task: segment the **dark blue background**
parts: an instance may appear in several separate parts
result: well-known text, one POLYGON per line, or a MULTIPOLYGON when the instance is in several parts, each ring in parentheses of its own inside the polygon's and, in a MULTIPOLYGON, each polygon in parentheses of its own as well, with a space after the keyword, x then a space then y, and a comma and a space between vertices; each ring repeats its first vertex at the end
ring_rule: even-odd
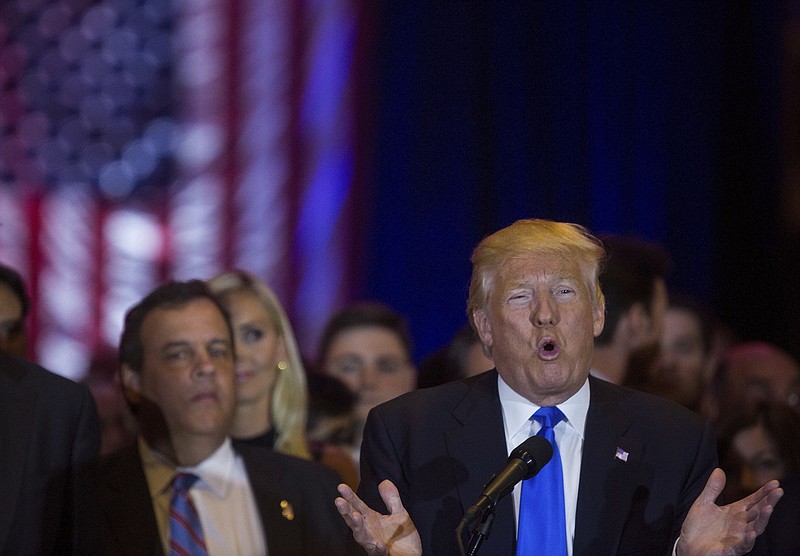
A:
POLYGON ((539 217, 578 222, 597 232, 632 233, 665 244, 676 262, 669 284, 708 303, 741 337, 767 339, 793 349, 797 337, 798 283, 795 267, 800 265, 797 239, 782 229, 778 208, 780 195, 781 33, 783 3, 679 0, 667 2, 480 2, 380 0, 370 7, 372 36, 363 103, 368 162, 362 173, 373 207, 366 211, 368 234, 359 296, 383 300, 409 317, 420 358, 446 342, 464 321, 471 248, 485 235, 520 218, 539 217))

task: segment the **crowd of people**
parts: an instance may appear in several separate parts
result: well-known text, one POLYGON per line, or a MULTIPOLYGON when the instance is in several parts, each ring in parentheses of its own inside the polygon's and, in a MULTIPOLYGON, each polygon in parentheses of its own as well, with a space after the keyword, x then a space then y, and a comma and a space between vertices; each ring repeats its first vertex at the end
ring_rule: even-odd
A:
POLYGON ((0 479, 0 554, 295 554, 464 554, 466 543, 487 554, 522 554, 549 541, 528 525, 542 505, 558 518, 555 552, 565 554, 800 554, 799 528, 782 526, 800 517, 800 365, 790 353, 766 341, 739 341, 701 301, 669 289, 670 257, 661 246, 632 237, 596 237, 578 225, 533 219, 519 221, 484 238, 475 249, 465 324, 448 344, 416 365, 407 319, 387 305, 371 301, 349 304, 329 318, 313 358, 302 356, 288 315, 270 286, 246 271, 228 271, 209 279, 163 283, 127 311, 120 345, 102 349, 83 383, 76 384, 28 361, 25 319, 31 307, 23 279, 14 269, 0 265, 0 479), (556 510, 526 494, 543 483, 545 473, 513 482, 475 516, 467 512, 520 444, 548 428, 555 455, 548 466, 559 466, 556 510), (557 421, 545 427, 536 415, 541 409, 556 409, 557 421))

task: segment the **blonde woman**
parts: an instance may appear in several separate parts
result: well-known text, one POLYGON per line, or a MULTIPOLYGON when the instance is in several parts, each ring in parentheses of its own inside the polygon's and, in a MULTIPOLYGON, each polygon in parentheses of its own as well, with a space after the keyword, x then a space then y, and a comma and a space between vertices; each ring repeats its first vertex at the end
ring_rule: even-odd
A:
POLYGON ((209 281, 210 287, 218 296, 230 314, 235 336, 237 359, 237 400, 232 435, 237 440, 308 459, 316 459, 337 471, 347 484, 357 484, 355 465, 343 450, 329 445, 322 446, 313 457, 306 436, 308 401, 305 371, 292 328, 285 311, 273 291, 255 276, 242 271, 233 271, 220 274, 209 281))

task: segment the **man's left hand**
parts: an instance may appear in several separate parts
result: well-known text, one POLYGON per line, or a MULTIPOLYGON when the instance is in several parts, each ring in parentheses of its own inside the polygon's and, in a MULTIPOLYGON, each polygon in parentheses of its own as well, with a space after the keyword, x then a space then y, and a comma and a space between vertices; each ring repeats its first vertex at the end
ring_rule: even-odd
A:
POLYGON ((765 529, 775 505, 784 494, 777 481, 770 481, 752 494, 740 500, 724 506, 717 506, 715 501, 724 488, 726 480, 724 472, 718 468, 711 473, 704 489, 692 505, 682 526, 681 534, 676 547, 676 555, 681 556, 736 556, 747 553, 752 549, 756 539, 765 529))

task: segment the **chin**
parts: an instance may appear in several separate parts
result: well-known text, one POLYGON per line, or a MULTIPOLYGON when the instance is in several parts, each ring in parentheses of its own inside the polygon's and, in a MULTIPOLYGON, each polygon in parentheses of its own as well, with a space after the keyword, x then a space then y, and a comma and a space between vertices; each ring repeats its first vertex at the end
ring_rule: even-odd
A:
POLYGON ((225 437, 229 428, 228 420, 221 417, 201 422, 194 423, 194 432, 199 435, 216 436, 225 437))

